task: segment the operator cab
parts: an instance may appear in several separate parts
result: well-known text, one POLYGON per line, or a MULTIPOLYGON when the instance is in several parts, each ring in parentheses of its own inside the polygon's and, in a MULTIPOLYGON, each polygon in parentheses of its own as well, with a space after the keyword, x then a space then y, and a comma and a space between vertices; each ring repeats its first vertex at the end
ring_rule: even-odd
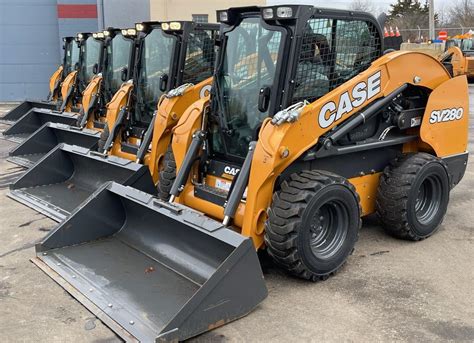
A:
MULTIPOLYGON (((372 62, 381 56, 383 51, 380 27, 374 17, 366 13, 318 8, 311 6, 286 6, 236 8, 216 12, 221 25, 220 52, 211 95, 211 109, 207 125, 207 156, 209 160, 200 171, 201 179, 217 177, 232 180, 236 174, 225 171, 238 171, 248 153, 249 143, 256 140, 264 119, 291 105, 304 101, 312 102, 323 96, 369 67, 372 62)), ((226 182, 220 189, 226 192, 230 187, 230 182, 226 182)))
POLYGON ((214 24, 206 24, 181 21, 179 22, 147 22, 136 24, 136 29, 139 41, 135 67, 136 76, 134 78, 135 86, 132 95, 132 103, 128 125, 122 132, 123 136, 121 146, 122 151, 132 154, 136 154, 145 133, 151 122, 161 97, 173 88, 186 83, 196 84, 213 75, 216 51, 214 43, 218 30, 218 26, 214 24))

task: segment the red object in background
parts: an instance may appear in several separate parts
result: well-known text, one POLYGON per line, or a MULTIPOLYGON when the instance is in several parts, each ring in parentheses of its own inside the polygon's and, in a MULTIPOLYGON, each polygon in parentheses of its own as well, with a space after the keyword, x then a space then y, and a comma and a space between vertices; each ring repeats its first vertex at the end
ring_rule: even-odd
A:
POLYGON ((58 14, 58 18, 97 18, 97 6, 94 4, 58 4, 57 6, 58 14))
POLYGON ((401 35, 397 26, 396 29, 395 35, 396 37, 400 37, 401 35))
POLYGON ((448 35, 447 31, 440 31, 438 37, 439 39, 444 41, 447 40, 448 36, 448 35))
POLYGON ((384 37, 388 37, 389 35, 388 31, 386 27, 384 27, 384 37))
POLYGON ((394 30, 393 32, 393 27, 390 26, 390 37, 394 37, 395 35, 394 30))

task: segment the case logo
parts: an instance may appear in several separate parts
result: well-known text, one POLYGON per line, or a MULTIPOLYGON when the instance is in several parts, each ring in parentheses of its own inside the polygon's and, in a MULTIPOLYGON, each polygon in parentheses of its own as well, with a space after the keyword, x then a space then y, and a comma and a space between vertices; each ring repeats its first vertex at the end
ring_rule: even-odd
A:
POLYGON ((224 173, 227 174, 234 176, 238 175, 237 174, 240 170, 239 168, 229 167, 231 166, 226 166, 224 169, 224 173))
POLYGON ((430 116, 429 123, 432 124, 451 121, 460 120, 463 116, 464 110, 461 106, 460 108, 453 108, 449 109, 437 110, 432 111, 430 116))
POLYGON ((322 128, 326 128, 330 126, 335 122, 341 119, 343 115, 344 115, 363 105, 368 100, 369 100, 381 92, 381 72, 380 70, 367 78, 367 81, 361 81, 353 87, 351 91, 347 91, 341 94, 337 103, 333 101, 330 101, 324 104, 321 109, 319 115, 319 126, 322 128))

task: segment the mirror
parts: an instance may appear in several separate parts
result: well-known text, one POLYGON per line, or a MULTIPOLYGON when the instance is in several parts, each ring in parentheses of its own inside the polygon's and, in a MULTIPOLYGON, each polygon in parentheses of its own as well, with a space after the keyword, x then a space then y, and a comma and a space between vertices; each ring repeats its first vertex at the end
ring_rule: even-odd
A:
POLYGON ((160 78, 160 82, 159 87, 160 91, 165 92, 167 88, 168 79, 168 75, 167 74, 163 74, 160 78))
POLYGON ((78 71, 80 67, 79 62, 76 62, 74 65, 74 70, 78 71))
POLYGON ((260 89, 258 101, 258 110, 261 112, 265 112, 268 110, 270 99, 271 88, 269 86, 265 86, 260 89))
POLYGON ((94 74, 97 74, 99 70, 99 66, 96 62, 93 66, 93 69, 92 70, 94 74))
POLYGON ((127 81, 128 73, 128 69, 127 67, 123 67, 121 71, 121 79, 123 82, 127 81))

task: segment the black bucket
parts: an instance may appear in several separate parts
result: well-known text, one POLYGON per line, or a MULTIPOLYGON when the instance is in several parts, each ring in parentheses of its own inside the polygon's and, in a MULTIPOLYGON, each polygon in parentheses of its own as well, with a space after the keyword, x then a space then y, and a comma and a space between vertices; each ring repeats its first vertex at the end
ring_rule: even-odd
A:
POLYGON ((11 141, 20 143, 22 142, 45 124, 49 122, 58 123, 69 125, 76 125, 77 121, 77 113, 59 112, 46 109, 40 109, 34 108, 18 120, 11 126, 3 132, 3 138, 11 141))
POLYGON ((61 221, 85 200, 103 184, 108 181, 114 181, 118 183, 131 186, 150 193, 156 192, 148 167, 131 161, 113 156, 100 156, 83 147, 64 144, 60 144, 41 159, 30 169, 25 172, 20 178, 10 185, 8 196, 40 212, 57 221, 61 221))
POLYGON ((114 183, 105 185, 85 202, 66 220, 36 246, 37 257, 32 261, 36 264, 124 339, 146 342, 183 340, 225 324, 248 314, 268 295, 257 254, 250 238, 245 237, 200 213, 181 205, 171 205, 143 192, 114 183))
POLYGON ((24 115, 34 108, 41 108, 51 110, 56 110, 57 104, 53 102, 43 101, 27 101, 29 100, 23 102, 5 114, 4 116, 0 117, 0 122, 6 124, 12 124, 22 117, 24 115))
POLYGON ((90 149, 96 150, 97 144, 100 137, 100 132, 87 129, 80 129, 77 127, 54 123, 46 123, 39 129, 9 153, 8 161, 27 168, 31 167, 39 160, 59 144, 64 143, 71 145, 75 145, 90 149))

